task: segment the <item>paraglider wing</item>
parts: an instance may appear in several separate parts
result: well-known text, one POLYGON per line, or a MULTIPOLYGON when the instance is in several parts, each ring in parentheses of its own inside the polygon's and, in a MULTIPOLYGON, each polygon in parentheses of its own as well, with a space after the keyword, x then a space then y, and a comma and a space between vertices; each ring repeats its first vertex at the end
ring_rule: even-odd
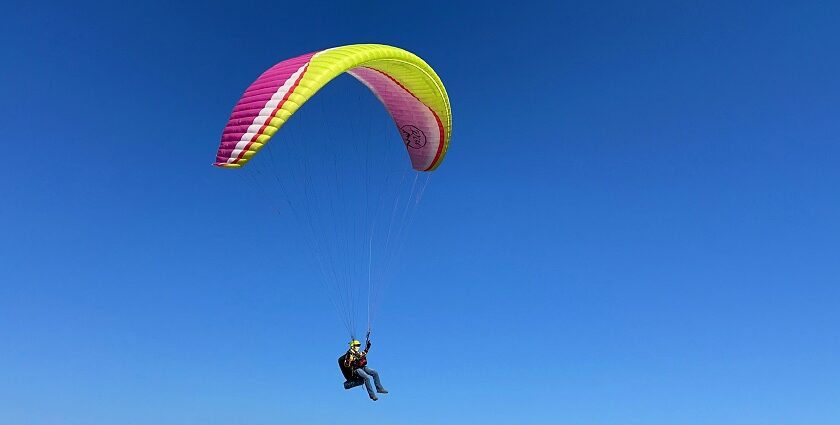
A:
POLYGON ((373 44, 359 44, 339 47, 310 53, 280 62, 266 71, 250 85, 236 105, 224 130, 214 166, 228 168, 237 168, 242 166, 262 148, 295 112, 322 87, 339 75, 346 72, 367 86, 381 101, 391 116, 402 138, 414 169, 418 171, 432 171, 440 165, 448 147, 451 130, 451 112, 448 96, 440 79, 428 64, 412 53, 392 46, 373 44))

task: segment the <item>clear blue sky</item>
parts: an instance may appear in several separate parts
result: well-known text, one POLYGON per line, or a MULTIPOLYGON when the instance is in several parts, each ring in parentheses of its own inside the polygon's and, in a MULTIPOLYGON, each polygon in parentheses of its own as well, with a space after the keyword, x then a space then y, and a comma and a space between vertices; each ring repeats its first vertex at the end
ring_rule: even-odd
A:
POLYGON ((6 151, 0 177, 0 425, 334 424, 344 421, 390 424, 683 424, 836 424, 840 422, 840 166, 840 25, 840 6, 831 2, 565 2, 548 4, 430 2, 242 2, 7 4, 0 19, 0 129, 6 151), (211 166, 221 129, 238 95, 259 73, 282 58, 355 41, 387 43, 416 52, 438 70, 453 100, 453 147, 430 186, 411 236, 412 249, 427 253, 434 272, 406 263, 388 294, 371 359, 393 393, 374 405, 359 390, 343 391, 335 364, 346 338, 327 302, 313 287, 301 251, 281 240, 283 228, 251 199, 236 196, 241 180, 211 166), (230 227, 243 215, 261 224, 246 233, 230 227), (223 260, 244 252, 253 260, 232 265, 223 260))

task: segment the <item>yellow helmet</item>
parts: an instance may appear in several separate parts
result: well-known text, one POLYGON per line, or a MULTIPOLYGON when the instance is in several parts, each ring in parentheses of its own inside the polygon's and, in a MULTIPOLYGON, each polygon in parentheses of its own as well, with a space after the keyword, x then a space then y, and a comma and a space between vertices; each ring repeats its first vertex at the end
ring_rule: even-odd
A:
POLYGON ((357 340, 353 340, 348 344, 352 347, 353 346, 359 346, 362 344, 357 340))

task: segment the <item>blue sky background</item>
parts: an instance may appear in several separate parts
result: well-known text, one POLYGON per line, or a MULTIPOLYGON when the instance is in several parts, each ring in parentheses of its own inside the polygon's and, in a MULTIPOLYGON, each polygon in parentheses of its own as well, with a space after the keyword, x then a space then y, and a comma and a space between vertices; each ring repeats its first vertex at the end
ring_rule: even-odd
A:
POLYGON ((343 421, 404 424, 835 424, 840 422, 840 224, 840 121, 837 114, 840 95, 840 6, 831 2, 484 2, 367 2, 356 4, 260 2, 38 3, 5 5, 0 16, 0 124, 6 153, 0 176, 0 423, 4 425, 223 424, 333 424, 343 421), (298 248, 283 241, 284 227, 252 197, 236 195, 243 181, 211 166, 221 130, 238 95, 260 72, 282 59, 313 50, 356 42, 382 42, 412 50, 433 65, 446 84, 453 103, 454 129, 451 152, 431 183, 411 235, 411 249, 424 253, 433 270, 406 261, 388 294, 370 360, 393 393, 374 405, 359 390, 344 392, 335 363, 346 338, 298 248), (248 232, 230 225, 244 216, 258 223, 248 232), (232 265, 224 259, 245 254, 250 260, 232 265))

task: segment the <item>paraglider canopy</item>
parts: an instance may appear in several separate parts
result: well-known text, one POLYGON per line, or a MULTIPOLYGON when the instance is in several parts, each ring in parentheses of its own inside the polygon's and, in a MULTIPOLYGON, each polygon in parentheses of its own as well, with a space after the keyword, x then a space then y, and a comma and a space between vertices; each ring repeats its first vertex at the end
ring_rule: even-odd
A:
POLYGON ((235 107, 224 130, 214 166, 238 169, 259 151, 296 111, 321 88, 337 76, 346 72, 367 86, 381 101, 393 119, 403 139, 414 169, 418 171, 431 171, 439 166, 446 152, 451 132, 451 113, 449 100, 441 80, 430 66, 414 54, 392 46, 373 44, 359 44, 333 48, 310 53, 280 62, 265 72, 249 86, 235 107))

